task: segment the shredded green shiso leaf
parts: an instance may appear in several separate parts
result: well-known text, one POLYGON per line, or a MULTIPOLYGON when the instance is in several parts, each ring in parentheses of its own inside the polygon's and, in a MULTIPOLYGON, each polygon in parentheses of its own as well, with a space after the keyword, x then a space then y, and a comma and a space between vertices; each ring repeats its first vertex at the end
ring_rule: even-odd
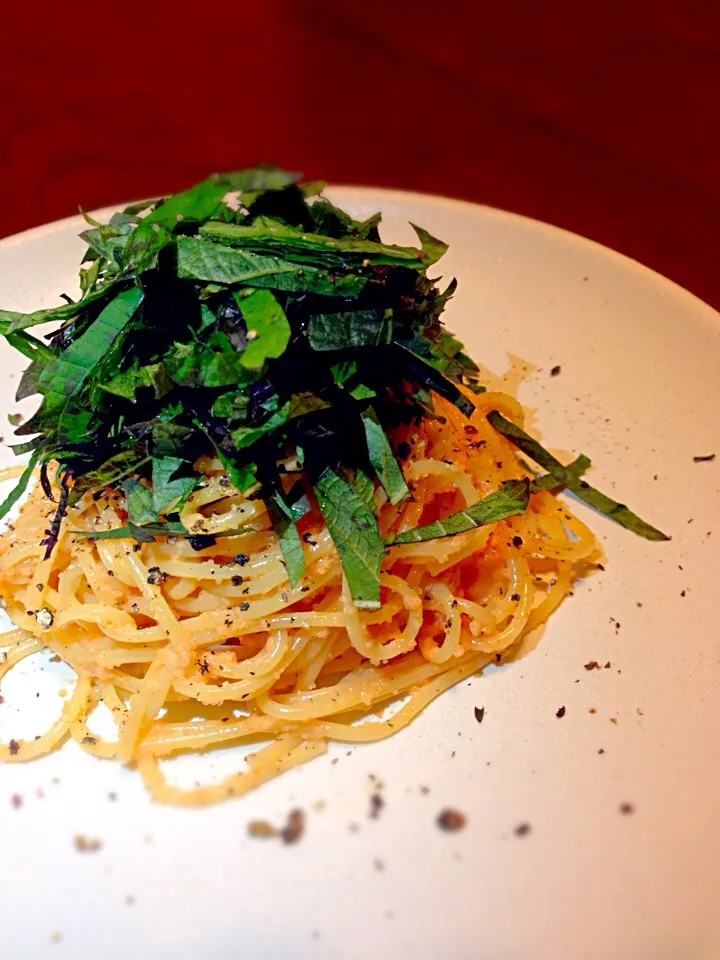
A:
MULTIPOLYGON (((179 509, 201 480, 192 467, 198 456, 215 452, 239 491, 256 490, 266 500, 292 584, 304 575, 304 555, 295 522, 310 508, 302 481, 285 494, 281 478, 292 455, 312 488, 339 554, 355 603, 364 608, 380 606, 379 571, 386 546, 379 534, 372 494, 376 480, 394 504, 410 497, 388 433, 396 426, 433 414, 433 390, 469 416, 473 408, 459 386, 482 392, 476 366, 439 318, 456 285, 454 279, 443 289, 427 274, 448 247, 415 225, 419 247, 384 245, 379 236, 380 214, 359 222, 321 196, 323 183, 301 183, 299 175, 263 164, 253 169, 213 176, 175 196, 129 206, 104 225, 86 216, 90 228, 81 235, 88 245, 80 271, 81 299, 30 314, 0 310, 0 334, 31 361, 20 382, 18 400, 38 393, 43 399, 36 414, 16 430, 19 454, 31 453, 30 465, 0 508, 3 517, 20 497, 38 463, 45 495, 52 496, 47 464, 57 460, 58 511, 43 542, 51 553, 69 505, 101 487, 123 492, 129 515, 124 527, 91 535, 147 541, 163 535, 185 536, 200 550, 212 539, 190 534, 179 521, 179 509), (44 342, 28 331, 52 320, 57 326, 44 342)), ((605 514, 647 539, 667 537, 579 479, 590 463, 584 456, 566 468, 512 422, 493 412, 490 424, 549 473, 532 481, 515 481, 450 518, 398 536, 392 543, 414 542, 448 535, 524 512, 531 491, 565 486, 605 514)))

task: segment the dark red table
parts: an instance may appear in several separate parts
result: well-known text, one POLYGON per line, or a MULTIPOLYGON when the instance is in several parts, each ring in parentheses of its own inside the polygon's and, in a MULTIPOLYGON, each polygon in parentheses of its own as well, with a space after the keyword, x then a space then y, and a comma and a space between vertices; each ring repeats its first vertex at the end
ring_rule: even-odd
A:
POLYGON ((0 64, 0 236, 86 208, 181 188, 212 170, 244 166, 262 158, 335 181, 389 185, 453 195, 515 210, 588 236, 645 262, 720 308, 718 221, 720 160, 717 107, 720 90, 720 2, 689 0, 515 0, 466 2, 417 0, 258 0, 254 3, 129 0, 119 4, 14 3, 3 15, 0 64))

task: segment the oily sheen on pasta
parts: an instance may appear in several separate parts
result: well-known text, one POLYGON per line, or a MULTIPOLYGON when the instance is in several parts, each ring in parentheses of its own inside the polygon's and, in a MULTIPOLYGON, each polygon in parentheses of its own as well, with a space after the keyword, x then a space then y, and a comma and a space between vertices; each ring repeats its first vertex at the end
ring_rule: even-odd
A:
MULTIPOLYGON (((510 650, 526 633, 544 622, 570 591, 573 581, 599 553, 594 535, 549 490, 534 492, 525 513, 439 539, 390 546, 381 567, 381 609, 366 612, 353 604, 338 553, 309 489, 312 509, 298 521, 306 570, 294 588, 289 581, 279 544, 263 499, 234 488, 220 461, 206 456, 195 463, 203 481, 182 508, 180 519, 189 532, 214 535, 215 543, 197 551, 186 538, 169 536, 150 542, 82 536, 120 526, 127 515, 122 494, 108 487, 87 492, 69 511, 49 559, 40 543, 55 510, 37 485, 0 543, 0 594, 16 627, 1 640, 7 654, 0 675, 47 646, 73 668, 78 680, 56 723, 38 739, 0 745, 0 760, 22 761, 47 753, 69 736, 94 756, 136 765, 155 799, 180 804, 205 804, 238 795, 324 752, 329 742, 367 742, 388 737, 407 725, 436 696, 510 650), (219 784, 184 790, 168 781, 163 762, 174 755, 245 742, 255 745, 242 768, 219 784), (101 701, 108 707, 116 727, 116 738, 101 739, 88 728, 88 716, 101 701), (239 535, 222 535, 241 526, 252 529, 239 535)), ((468 419, 452 404, 434 394, 437 419, 426 418, 398 428, 392 440, 407 453, 400 466, 413 498, 392 506, 378 483, 374 495, 383 538, 447 517, 501 487, 504 481, 530 476, 511 441, 490 426, 485 415, 494 410, 521 425, 522 409, 509 394, 466 392, 476 409, 468 419)))

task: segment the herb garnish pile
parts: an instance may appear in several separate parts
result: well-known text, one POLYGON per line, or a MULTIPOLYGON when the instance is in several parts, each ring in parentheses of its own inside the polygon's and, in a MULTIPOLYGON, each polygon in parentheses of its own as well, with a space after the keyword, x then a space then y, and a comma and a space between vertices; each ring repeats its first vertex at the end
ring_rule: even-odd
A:
MULTIPOLYGON (((434 417, 432 393, 437 392, 469 416, 474 408, 458 386, 481 392, 476 367, 439 319, 456 286, 454 279, 443 291, 428 274, 447 246, 417 226, 418 248, 383 244, 379 235, 380 214, 358 222, 318 194, 323 186, 267 165, 253 169, 213 176, 177 196, 131 205, 102 225, 86 215, 90 228, 82 234, 88 245, 80 273, 81 300, 30 314, 0 311, 0 333, 30 360, 16 397, 43 396, 39 411, 15 432, 30 439, 13 448, 17 454, 31 454, 29 467, 0 509, 2 517, 23 493, 34 467, 40 464, 43 489, 52 498, 48 464, 57 460, 58 507, 44 543, 50 555, 68 507, 90 491, 115 488, 125 495, 129 520, 117 530, 92 533, 93 537, 129 537, 147 541, 163 535, 186 536, 199 550, 213 541, 185 529, 178 518, 181 506, 203 480, 192 468, 198 456, 215 451, 238 490, 256 492, 266 500, 292 585, 304 575, 304 554, 295 523, 309 508, 309 483, 335 543, 355 602, 364 607, 379 606, 379 570, 385 547, 378 531, 372 494, 377 480, 393 504, 411 497, 387 432, 420 417, 434 417), (57 328, 42 341, 27 331, 52 320, 57 328), (285 493, 282 473, 298 473, 297 481, 285 493)), ((582 456, 566 468, 497 412, 491 424, 549 473, 535 481, 514 481, 450 518, 399 536, 398 543, 448 535, 523 512, 531 490, 563 486, 649 540, 665 536, 579 479, 590 462, 582 456)))

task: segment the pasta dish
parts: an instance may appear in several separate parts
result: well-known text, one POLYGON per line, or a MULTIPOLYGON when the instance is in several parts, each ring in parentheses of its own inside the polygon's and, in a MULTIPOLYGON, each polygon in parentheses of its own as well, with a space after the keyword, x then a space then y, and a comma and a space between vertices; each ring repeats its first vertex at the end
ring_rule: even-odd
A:
POLYGON ((31 462, 1 509, 7 513, 36 478, 0 543, 0 595, 15 627, 0 639, 6 655, 0 678, 22 660, 48 648, 71 667, 78 679, 57 720, 40 738, 0 744, 0 759, 17 762, 44 755, 70 737, 91 754, 136 766, 154 798, 175 804, 205 804, 240 794, 326 751, 330 742, 360 743, 386 738, 406 726, 435 696, 510 652, 524 635, 546 621, 601 552, 594 535, 557 495, 563 488, 641 536, 658 541, 666 536, 583 480, 591 461, 582 456, 565 466, 523 430, 523 409, 509 394, 484 389, 478 370, 438 318, 455 284, 442 293, 427 274, 446 246, 418 227, 420 249, 383 245, 378 234, 379 216, 359 223, 317 195, 320 188, 274 167, 219 176, 146 209, 132 206, 105 225, 91 221, 79 301, 36 314, 0 313, 1 333, 31 360, 19 393, 43 396, 39 412, 18 431, 31 462), (178 754, 237 744, 251 748, 242 769, 216 784, 180 789, 164 763, 178 754), (103 738, 93 731, 91 715, 101 703, 113 718, 117 736, 103 738), (57 323, 46 345, 27 331, 48 319, 57 323))

